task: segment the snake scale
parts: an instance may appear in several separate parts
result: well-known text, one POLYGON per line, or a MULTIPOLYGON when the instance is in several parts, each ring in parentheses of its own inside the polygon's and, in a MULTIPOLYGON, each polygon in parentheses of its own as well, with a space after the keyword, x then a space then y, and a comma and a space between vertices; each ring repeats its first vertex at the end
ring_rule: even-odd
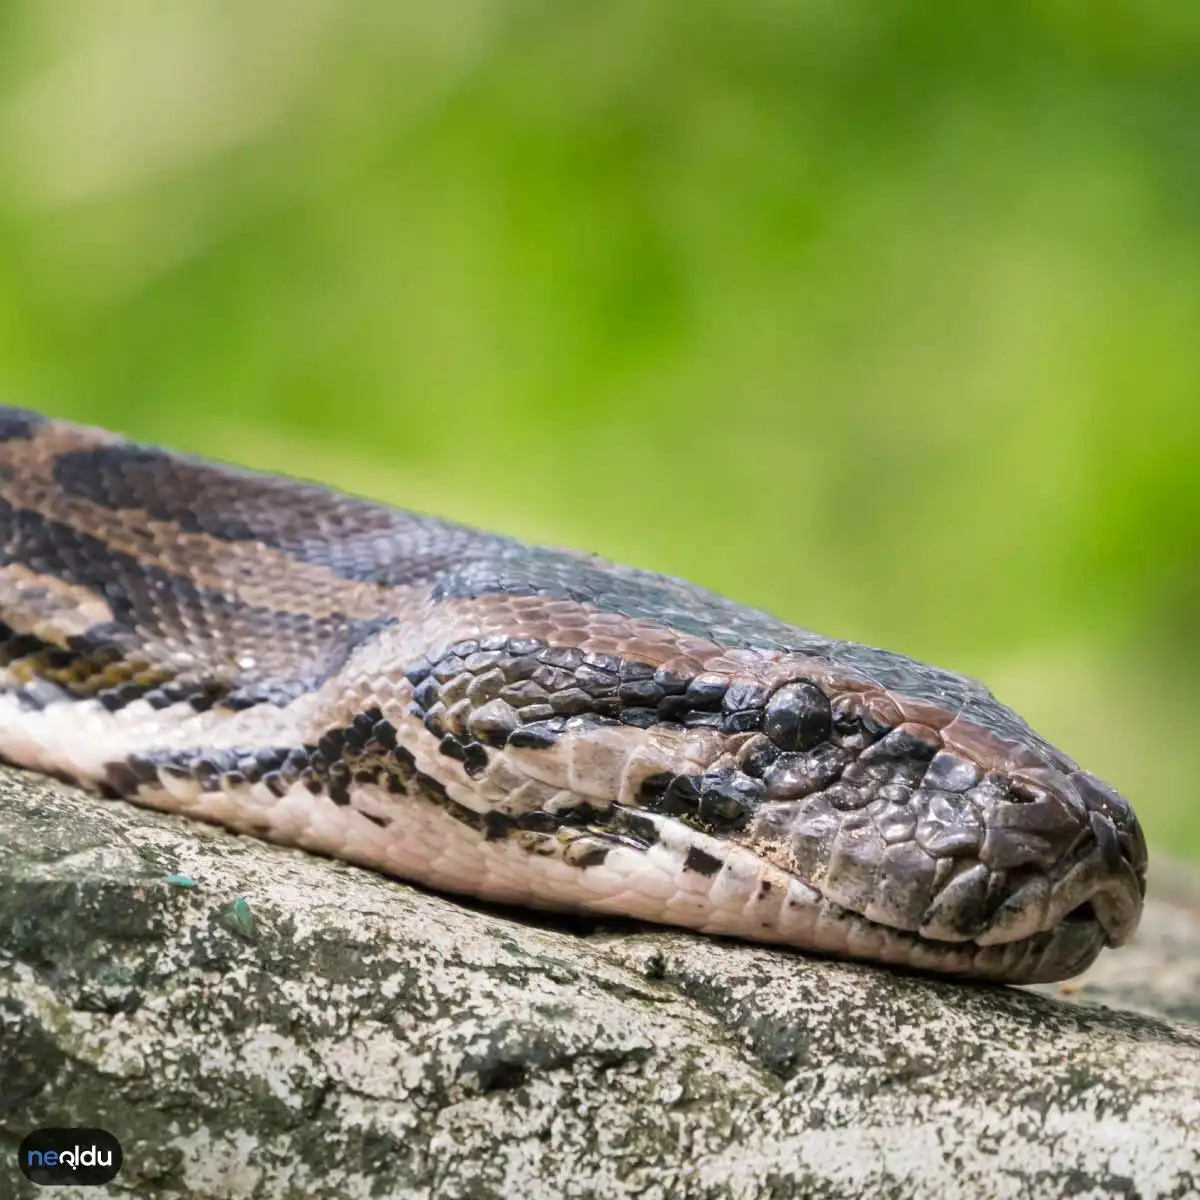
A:
POLYGON ((1055 981, 1083 970, 1105 946, 1125 942, 1140 919, 1148 857, 1135 814, 1117 793, 1046 742, 977 682, 894 653, 810 633, 687 582, 386 507, 308 483, 205 462, 15 408, 0 408, 0 757, 94 790, 350 861, 439 889, 512 905, 621 916, 922 970, 1011 982, 1055 981))

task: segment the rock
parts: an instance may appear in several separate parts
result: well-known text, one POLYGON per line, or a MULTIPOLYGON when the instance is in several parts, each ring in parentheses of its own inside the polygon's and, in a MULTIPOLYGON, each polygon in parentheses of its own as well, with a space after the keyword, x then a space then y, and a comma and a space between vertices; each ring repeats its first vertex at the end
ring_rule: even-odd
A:
POLYGON ((349 867, 2 770, 0 799, 0 1197, 41 1194, 15 1170, 15 1146, 35 1126, 102 1126, 122 1141, 126 1166, 104 1194, 159 1198, 555 1197, 842 1197, 1195 1196, 1200 1190, 1200 1026, 1195 1025, 1200 932, 1195 910, 1167 897, 1149 904, 1144 934, 1133 950, 1109 955, 1070 996, 1141 1010, 1121 1011, 1016 989, 970 986, 659 930, 550 918, 469 906, 349 867))

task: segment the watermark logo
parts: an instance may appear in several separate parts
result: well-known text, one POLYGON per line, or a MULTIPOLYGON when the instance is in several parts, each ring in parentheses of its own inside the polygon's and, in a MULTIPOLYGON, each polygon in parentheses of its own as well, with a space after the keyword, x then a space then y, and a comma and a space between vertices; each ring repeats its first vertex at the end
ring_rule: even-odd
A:
POLYGON ((95 1128, 44 1128, 33 1131, 22 1141, 18 1153, 18 1164, 23 1174, 32 1182, 45 1186, 72 1185, 97 1186, 110 1182, 120 1171, 123 1157, 121 1147, 116 1137, 104 1130, 95 1128))

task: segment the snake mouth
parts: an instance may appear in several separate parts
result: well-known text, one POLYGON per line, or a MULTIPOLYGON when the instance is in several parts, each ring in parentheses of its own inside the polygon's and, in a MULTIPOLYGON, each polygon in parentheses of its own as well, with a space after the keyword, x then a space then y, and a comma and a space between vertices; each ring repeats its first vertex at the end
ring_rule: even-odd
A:
MULTIPOLYGON (((1007 984, 1051 983, 1067 979, 1087 969, 1103 949, 1125 943, 1138 925, 1145 879, 1128 862, 1114 873, 1094 846, 1047 876, 1030 872, 990 873, 981 862, 958 862, 939 895, 926 905, 923 920, 896 924, 902 917, 894 899, 904 883, 890 876, 873 903, 853 907, 839 901, 851 898, 829 873, 790 874, 811 910, 800 927, 785 910, 780 924, 785 940, 837 956, 880 961, 916 971, 965 976, 1007 984)), ((779 864, 781 855, 759 846, 755 852, 779 864)), ((925 891, 919 879, 906 899, 925 891)))
POLYGON ((1079 882, 1065 886, 1050 916, 1042 905, 1030 902, 1019 890, 1004 902, 999 919, 970 937, 932 936, 932 929, 901 929, 830 901, 828 894, 822 892, 822 902, 845 927, 843 943, 832 943, 834 951, 856 957, 880 957, 897 965, 946 973, 964 973, 1010 983, 1056 982, 1084 971, 1104 948, 1123 944, 1134 930, 1141 903, 1141 884, 1131 873, 1126 879, 1101 883, 1087 898, 1059 913, 1079 891, 1079 882))
POLYGON ((887 918, 887 902, 855 908, 836 900, 841 893, 835 883, 804 881, 842 909, 883 926, 915 934, 930 942, 963 943, 985 946, 1013 943, 1067 926, 1074 927, 1076 936, 1087 929, 1106 946, 1115 947, 1126 943, 1138 925, 1144 885, 1132 870, 1093 884, 1095 866, 1085 859, 1082 871, 1077 866, 1048 879, 1037 877, 1024 884, 994 876, 988 881, 994 900, 975 906, 968 903, 953 913, 945 912, 959 897, 945 895, 961 879, 976 883, 987 869, 981 863, 963 864, 913 928, 893 924, 887 918))
POLYGON ((1013 941, 940 941, 878 923, 822 900, 823 918, 817 921, 810 948, 844 957, 884 962, 892 966, 944 975, 959 975, 996 983, 1015 984, 1051 983, 1070 978, 1087 969, 1111 940, 1088 901, 1053 928, 1013 941))
POLYGON ((1095 927, 1101 932, 1106 946, 1115 947, 1123 945, 1129 940, 1137 926, 1141 895, 1140 884, 1137 889, 1112 884, 1099 889, 1088 899, 1079 904, 1062 917, 1062 923, 1095 927))

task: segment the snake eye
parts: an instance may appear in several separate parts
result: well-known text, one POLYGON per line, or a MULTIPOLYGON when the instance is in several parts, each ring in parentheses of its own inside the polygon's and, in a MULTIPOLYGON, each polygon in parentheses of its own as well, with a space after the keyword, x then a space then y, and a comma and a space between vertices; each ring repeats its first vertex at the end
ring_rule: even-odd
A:
POLYGON ((830 735, 832 718, 830 702, 823 692, 812 683, 796 682, 782 686, 772 695, 765 709, 763 730, 772 741, 784 751, 807 751, 826 740, 830 735))

